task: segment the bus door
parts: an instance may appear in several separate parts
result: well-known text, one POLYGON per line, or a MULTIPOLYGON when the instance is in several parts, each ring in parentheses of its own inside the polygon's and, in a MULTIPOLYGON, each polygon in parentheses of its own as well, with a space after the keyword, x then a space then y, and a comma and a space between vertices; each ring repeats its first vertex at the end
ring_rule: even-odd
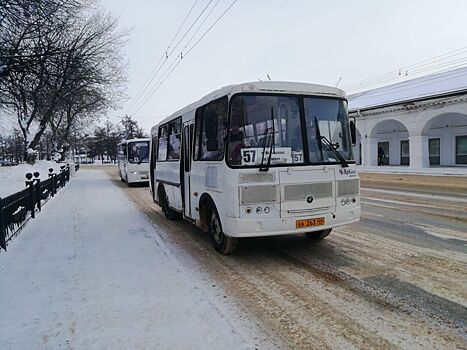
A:
POLYGON ((182 196, 183 201, 184 215, 191 218, 192 217, 191 210, 191 185, 190 180, 192 161, 193 140, 194 126, 193 122, 189 122, 184 124, 182 139, 182 152, 183 166, 181 170, 182 196))
POLYGON ((118 163, 119 171, 122 178, 125 179, 126 177, 125 169, 126 153, 126 144, 123 144, 119 146, 118 163))

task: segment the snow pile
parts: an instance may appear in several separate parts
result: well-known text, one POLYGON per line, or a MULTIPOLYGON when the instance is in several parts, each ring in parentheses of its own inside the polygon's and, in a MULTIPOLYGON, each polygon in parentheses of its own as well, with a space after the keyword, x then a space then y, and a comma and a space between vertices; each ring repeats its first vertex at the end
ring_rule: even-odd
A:
POLYGON ((274 347, 266 340, 254 340, 263 336, 253 322, 240 317, 237 311, 216 302, 217 291, 204 287, 215 283, 192 266, 182 264, 182 259, 173 255, 166 246, 159 233, 147 220, 103 171, 95 168, 83 168, 79 177, 60 193, 60 199, 49 202, 43 210, 10 244, 6 253, 0 254, 0 274, 2 278, 0 285, 0 343, 4 349, 56 349, 60 348, 81 349, 249 349, 274 347))
POLYGON ((49 168, 53 168, 57 174, 60 170, 60 166, 65 164, 59 164, 55 162, 47 161, 36 161, 36 163, 32 166, 26 163, 15 166, 0 166, 0 197, 5 197, 21 190, 25 188, 25 174, 29 172, 31 173, 38 172, 40 173, 39 179, 44 180, 48 178, 49 168))

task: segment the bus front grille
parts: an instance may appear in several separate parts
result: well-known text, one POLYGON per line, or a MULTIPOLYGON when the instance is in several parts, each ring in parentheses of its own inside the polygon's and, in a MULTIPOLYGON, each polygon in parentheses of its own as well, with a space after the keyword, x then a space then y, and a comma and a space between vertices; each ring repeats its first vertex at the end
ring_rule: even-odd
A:
POLYGON ((274 185, 262 185, 260 186, 244 186, 240 187, 240 202, 242 205, 246 204, 267 203, 271 203, 278 202, 279 200, 278 190, 278 186, 274 185))
POLYGON ((341 180, 337 182, 338 196, 344 196, 358 194, 360 185, 359 183, 359 179, 353 179, 351 180, 341 180))
POLYGON ((305 200, 310 194, 314 198, 321 198, 332 197, 332 182, 324 182, 320 183, 303 184, 287 185, 284 186, 284 201, 294 201, 305 200))

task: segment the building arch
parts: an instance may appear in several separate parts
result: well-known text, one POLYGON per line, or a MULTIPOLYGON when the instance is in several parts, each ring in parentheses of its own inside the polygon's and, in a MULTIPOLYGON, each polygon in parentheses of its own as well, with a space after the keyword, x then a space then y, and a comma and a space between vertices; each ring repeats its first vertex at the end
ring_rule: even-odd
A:
POLYGON ((370 135, 370 139, 373 140, 372 145, 377 148, 371 152, 372 157, 378 157, 378 151, 381 150, 384 155, 383 162, 386 165, 409 165, 410 161, 409 144, 409 133, 408 128, 402 121, 395 119, 385 119, 378 122, 371 128, 370 135))
POLYGON ((426 139, 428 151, 429 165, 434 166, 443 166, 467 165, 467 113, 448 112, 435 115, 426 121, 421 130, 421 136, 426 139))

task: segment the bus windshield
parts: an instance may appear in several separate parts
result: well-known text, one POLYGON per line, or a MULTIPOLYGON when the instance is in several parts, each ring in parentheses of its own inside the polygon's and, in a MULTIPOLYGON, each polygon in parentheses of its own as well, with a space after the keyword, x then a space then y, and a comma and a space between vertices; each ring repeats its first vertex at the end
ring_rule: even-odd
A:
POLYGON ((128 161, 131 163, 148 163, 149 159, 149 141, 142 141, 138 142, 134 142, 128 143, 128 161))
POLYGON ((248 166, 261 165, 265 158, 269 158, 269 152, 272 151, 270 164, 288 164, 304 162, 303 154, 304 150, 300 119, 299 98, 282 95, 237 95, 232 98, 228 151, 229 155, 228 159, 231 165, 244 165, 248 166))
POLYGON ((324 162, 338 162, 338 158, 335 151, 328 147, 326 142, 331 143, 334 149, 346 160, 353 160, 352 144, 347 113, 347 103, 342 100, 329 98, 309 97, 304 97, 304 107, 309 153, 309 158, 311 163, 324 162))
POLYGON ((352 149, 345 101, 338 99, 311 97, 303 98, 305 116, 301 119, 300 110, 300 97, 287 95, 249 95, 235 95, 231 101, 230 127, 228 145, 228 160, 231 166, 254 166, 261 167, 266 161, 273 165, 304 165, 307 160, 312 164, 323 163, 339 163, 338 157, 321 138, 325 137, 346 160, 352 160, 352 149), (302 119, 305 120, 306 128, 302 126, 302 119), (308 147, 308 156, 303 155, 308 147))

